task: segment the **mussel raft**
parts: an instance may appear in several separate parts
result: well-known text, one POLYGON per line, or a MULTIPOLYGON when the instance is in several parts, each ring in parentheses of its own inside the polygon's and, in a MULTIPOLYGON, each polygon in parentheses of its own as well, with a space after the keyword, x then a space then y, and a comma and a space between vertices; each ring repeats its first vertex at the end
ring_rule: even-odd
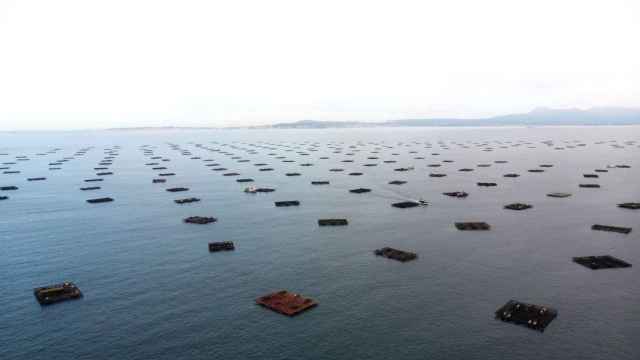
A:
POLYGON ((193 197, 191 198, 177 199, 173 201, 177 204, 184 204, 196 202, 198 202, 201 200, 198 198, 193 197))
POLYGON ((457 192, 448 192, 442 193, 445 195, 450 197, 461 198, 466 198, 468 195, 468 193, 460 191, 455 191, 457 192))
POLYGON ((260 297, 256 301, 257 304, 263 306, 272 310, 288 316, 294 316, 299 314, 318 305, 315 301, 309 298, 301 297, 303 296, 283 290, 278 292, 277 292, 260 297))
POLYGON ((185 223, 198 224, 207 224, 216 222, 217 220, 216 218, 212 217, 193 216, 191 217, 186 218, 183 220, 185 223))
POLYGON ((632 266, 632 265, 622 260, 609 255, 605 255, 601 256, 597 256, 575 257, 572 260, 576 263, 591 269, 594 270, 602 269, 623 268, 627 268, 632 266))
POLYGON ((640 209, 640 203, 622 203, 617 205, 618 207, 628 209, 636 210, 640 209))
POLYGON ((400 202, 391 204, 392 207, 399 208, 410 208, 417 207, 423 205, 419 202, 413 201, 402 201, 404 202, 400 202))
POLYGON ((629 234, 632 230, 632 228, 615 226, 605 225, 596 224, 592 226, 592 230, 604 231, 620 233, 625 234, 629 234))
POLYGON ((520 203, 513 203, 504 206, 505 209, 514 210, 519 210, 517 211, 533 208, 533 206, 528 204, 520 203))
POLYGON ((343 226, 348 225, 348 223, 347 219, 319 219, 318 222, 319 226, 343 226))
POLYGON ((348 190, 350 191, 348 192, 360 194, 363 193, 371 192, 371 189, 363 188, 357 188, 355 189, 348 190))
POLYGON ((490 226, 488 223, 484 222, 455 222, 454 224, 457 229, 463 231, 484 230, 490 230, 490 226))
POLYGON ((393 181, 391 181, 387 184, 394 185, 402 185, 407 183, 407 181, 395 180, 393 181))
POLYGON ((115 200, 109 197, 105 197, 103 198, 98 198, 85 200, 89 203, 100 203, 111 202, 115 200))
POLYGON ((375 255, 384 257, 402 262, 405 262, 413 260, 417 258, 417 254, 412 252, 408 252, 388 247, 384 247, 376 250, 374 252, 375 255))
POLYGON ((497 186, 497 183, 489 182, 479 182, 478 181, 477 186, 484 187, 493 187, 497 186))
POLYGON ((227 251, 231 251, 235 250, 235 247, 233 242, 229 241, 226 241, 222 242, 213 242, 208 244, 209 252, 227 251))
POLYGON ((572 196, 572 194, 568 193, 555 192, 553 193, 548 193, 547 195, 548 197, 561 198, 566 198, 572 196))
POLYGON ((510 322, 543 332, 548 325, 557 317, 557 311, 554 309, 542 306, 529 304, 513 300, 512 299, 495 312, 496 319, 506 322, 510 322))
POLYGON ((48 305, 62 301, 81 298, 82 294, 78 287, 74 283, 70 282, 63 282, 65 283, 41 287, 39 287, 34 289, 34 295, 39 303, 42 305, 48 305))
POLYGON ((166 191, 171 192, 181 192, 190 190, 187 188, 181 187, 177 187, 175 188, 167 188, 166 191))
POLYGON ((295 206, 299 206, 300 204, 300 202, 296 200, 292 200, 290 201, 278 201, 274 202, 274 205, 277 207, 282 207, 295 206))

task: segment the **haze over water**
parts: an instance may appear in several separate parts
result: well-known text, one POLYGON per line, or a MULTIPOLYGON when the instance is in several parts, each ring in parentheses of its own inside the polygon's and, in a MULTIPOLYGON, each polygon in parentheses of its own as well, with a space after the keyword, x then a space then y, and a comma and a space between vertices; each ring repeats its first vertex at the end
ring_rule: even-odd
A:
POLYGON ((0 174, 0 186, 19 186, 18 190, 0 192, 9 199, 0 202, 0 281, 3 285, 0 321, 0 359, 402 359, 603 359, 632 360, 640 358, 640 285, 637 260, 640 256, 640 211, 620 209, 615 204, 640 201, 640 126, 610 127, 470 128, 393 128, 317 130, 127 131, 0 133, 0 163, 19 174, 0 174), (554 307, 559 315, 543 333, 493 319, 495 310, 511 299, 554 307), (256 305, 255 298, 284 288, 318 300, 319 306, 291 319, 256 305), (85 293, 83 299, 42 307, 34 299, 32 288, 71 280, 85 293), (593 271, 570 261, 573 256, 613 255, 635 265, 626 269, 593 271), (373 250, 385 246, 416 252, 420 258, 407 264, 374 256, 373 250), (103 182, 86 184, 83 180, 97 177, 94 169, 105 156, 105 148, 118 152, 103 182), (485 232, 456 231, 454 221, 487 221, 493 228, 485 232), (245 194, 238 178, 254 178, 252 185, 277 189, 271 194, 245 194), (596 223, 634 227, 629 235, 590 230, 596 223), (141 145, 171 161, 158 163, 168 170, 153 171, 141 145), (228 240, 235 242, 234 252, 208 253, 207 243, 228 240), (196 215, 218 217, 218 222, 203 226, 182 223, 183 218, 196 215), (391 208, 393 202, 423 198, 431 205, 409 209, 391 208), (319 218, 348 218, 347 227, 322 228, 316 223, 319 218), (60 165, 61 170, 49 170, 50 164, 92 145, 91 150, 60 165), (505 210, 502 206, 516 202, 530 203, 535 207, 521 212, 505 210), (278 200, 300 200, 300 207, 274 208, 278 200), (470 197, 461 200, 442 195, 445 191, 467 191, 470 197), (164 184, 151 184, 160 172, 175 172, 164 184), (107 196, 116 199, 113 203, 89 204, 84 200, 107 196), (172 200, 194 196, 202 201, 178 206, 172 200), (212 171, 205 160, 213 159, 228 171, 212 171), (574 195, 563 199, 546 197, 549 192, 568 192, 574 195), (191 189, 185 193, 171 193, 164 190, 177 185, 191 189), (582 178, 596 169, 608 169, 596 179, 582 178), (348 189, 371 188, 370 194, 351 194, 348 189), (541 173, 527 172, 543 164, 554 165, 541 173), (583 183, 600 183, 600 189, 578 188, 583 183), (476 186, 483 181, 498 183, 493 189, 476 186), (102 186, 97 191, 79 191, 80 186, 102 186), (330 180, 330 186, 311 186, 316 180, 330 180), (169 146, 169 142, 192 153, 187 156, 169 146), (387 184, 394 179, 408 181, 400 186, 387 184), (412 166, 414 171, 398 172, 393 169, 412 166), (47 180, 28 182, 26 178, 42 176, 47 180), (503 178, 506 173, 520 173, 519 178, 503 178), (430 172, 448 175, 440 178, 429 177, 430 172), (241 173, 238 177, 222 176, 229 172, 241 173), (29 161, 17 161, 16 156, 28 156, 29 161), (606 167, 625 164, 631 168, 606 167))

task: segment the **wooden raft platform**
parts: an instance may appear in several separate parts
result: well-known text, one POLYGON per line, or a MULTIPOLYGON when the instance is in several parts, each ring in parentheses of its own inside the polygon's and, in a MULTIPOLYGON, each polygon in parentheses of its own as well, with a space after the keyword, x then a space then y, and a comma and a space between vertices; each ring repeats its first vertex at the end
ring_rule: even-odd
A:
POLYGON ((488 223, 484 222, 455 222, 454 224, 457 229, 462 231, 483 230, 490 230, 490 226, 488 223))
POLYGON ((620 233, 624 234, 628 234, 633 230, 631 229, 633 228, 616 226, 596 224, 592 226, 592 230, 604 231, 620 233))
POLYGON ((382 256, 387 258, 396 260, 401 262, 405 262, 417 259, 417 254, 412 252, 403 251, 388 247, 384 247, 376 250, 375 249, 374 254, 378 256, 382 256))
POLYGON ((295 316, 318 305, 319 304, 310 298, 306 298, 298 294, 292 293, 285 290, 276 292, 261 297, 256 300, 256 304, 263 306, 272 310, 288 316, 295 316))
POLYGON ((344 226, 348 225, 348 220, 346 219, 319 219, 318 222, 319 226, 344 226))
POLYGON ((34 291, 34 295, 38 301, 42 305, 47 305, 67 300, 82 298, 82 294, 78 287, 72 282, 64 282, 64 283, 41 287, 35 288, 34 291))
POLYGON ((627 268, 632 266, 632 265, 622 260, 609 255, 605 255, 601 256, 597 256, 575 257, 572 260, 576 263, 589 268, 593 270, 603 269, 620 268, 627 268))
POLYGON ((542 306, 524 303, 513 300, 511 300, 498 309, 495 313, 496 318, 505 322, 510 322, 543 332, 548 325, 557 317, 557 311, 553 309, 542 306))

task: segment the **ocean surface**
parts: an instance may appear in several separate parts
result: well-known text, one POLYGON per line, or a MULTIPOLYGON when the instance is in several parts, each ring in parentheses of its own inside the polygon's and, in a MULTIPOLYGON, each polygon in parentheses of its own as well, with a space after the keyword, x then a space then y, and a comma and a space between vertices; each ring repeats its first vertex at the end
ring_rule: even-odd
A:
POLYGON ((197 130, 0 133, 0 181, 0 186, 18 186, 18 191, 0 191, 8 200, 0 201, 0 359, 431 359, 640 359, 640 211, 617 208, 619 202, 640 202, 640 126, 475 128, 388 128, 321 130, 197 130), (559 314, 544 333, 494 319, 494 311, 511 299, 553 307, 559 314), (317 300, 319 306, 292 318, 256 305, 256 298, 283 288, 317 300), (33 295, 33 288, 72 280, 84 293, 84 298, 41 307, 33 295), (627 269, 591 270, 572 262, 572 256, 612 255, 635 265, 627 269), (373 255, 373 250, 385 246, 418 253, 418 260, 403 263, 373 255), (455 221, 487 221, 491 231, 457 231, 455 221), (106 155, 115 157, 103 182, 88 183, 106 155), (590 230, 593 223, 633 227, 628 235, 590 230), (236 251, 208 253, 208 242, 233 240, 236 251), (399 209, 389 206, 395 202, 422 198, 431 203, 426 207, 399 209), (347 218, 347 227, 318 227, 318 218, 347 218), (215 216, 219 221, 206 225, 184 224, 187 216, 215 216), (246 194, 242 190, 249 185, 276 188, 274 193, 246 194), (533 209, 521 211, 504 210, 503 205, 516 202, 532 203, 533 209), (300 200, 299 207, 276 208, 273 201, 300 200), (196 196, 202 201, 178 206, 173 199, 196 196), (444 191, 467 191, 465 200, 443 196, 444 191), (115 202, 89 205, 86 199, 109 196, 115 202), (171 171, 166 184, 152 184, 152 179, 171 171), (547 198, 549 192, 571 192, 570 198, 547 198), (175 185, 189 188, 189 192, 171 193, 164 190, 175 185), (347 190, 360 187, 371 188, 371 193, 353 194, 347 190), (496 188, 477 187, 476 182, 497 182, 496 188), (579 188, 584 183, 600 183, 601 189, 579 188), (102 186, 98 191, 79 191, 84 186, 102 186), (254 178, 254 183, 237 183, 236 178, 254 178), (312 186, 316 180, 330 181, 330 185, 312 186), (582 174, 599 174, 598 179, 585 179, 582 174), (519 178, 504 178, 505 173, 519 173, 519 178), (155 161, 168 170, 152 170, 155 161), (31 177, 46 177, 46 181, 26 181, 31 177), (387 184, 394 180, 408 181, 403 185, 387 184), (214 171, 213 162, 228 170, 214 171), (429 177, 429 173, 442 173, 446 177, 429 177), (59 166, 48 165, 69 158, 59 166), (75 152, 89 147, 83 156, 75 152), (404 166, 412 171, 393 171, 404 166), (233 171, 241 176, 222 176, 233 171))

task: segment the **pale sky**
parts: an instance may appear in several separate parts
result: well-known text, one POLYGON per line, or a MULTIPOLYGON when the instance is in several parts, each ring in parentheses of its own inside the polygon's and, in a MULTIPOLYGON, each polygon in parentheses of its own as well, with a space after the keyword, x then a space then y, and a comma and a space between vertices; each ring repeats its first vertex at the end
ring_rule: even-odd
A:
POLYGON ((284 0, 163 1, 159 0, 0 0, 0 130, 101 128, 139 126, 242 126, 307 119, 375 121, 406 118, 447 117, 477 117, 527 111, 539 106, 564 108, 602 106, 640 107, 640 0, 420 0, 416 1, 284 0))

